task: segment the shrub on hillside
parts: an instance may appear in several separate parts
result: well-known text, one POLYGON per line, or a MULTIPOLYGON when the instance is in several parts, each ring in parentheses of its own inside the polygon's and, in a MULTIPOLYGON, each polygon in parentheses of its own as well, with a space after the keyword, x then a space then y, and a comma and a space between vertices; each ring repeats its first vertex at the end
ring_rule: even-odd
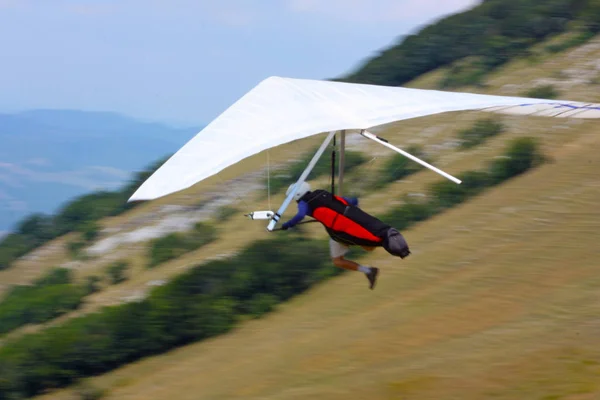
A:
POLYGON ((146 356, 163 352, 184 344, 221 334, 231 329, 240 318, 247 316, 257 317, 273 309, 276 304, 303 292, 326 276, 336 275, 343 271, 330 265, 326 242, 310 240, 297 236, 264 240, 251 245, 234 258, 209 262, 189 270, 163 286, 155 288, 145 300, 106 308, 96 313, 69 320, 61 325, 15 339, 0 348, 0 398, 27 397, 36 395, 46 389, 65 386, 79 379, 108 371, 146 356))
POLYGON ((417 222, 426 220, 434 214, 434 210, 431 205, 431 204, 425 201, 418 201, 413 199, 405 198, 405 202, 400 206, 396 207, 387 213, 382 218, 382 220, 399 230, 404 230, 417 222))
POLYGON ((40 287, 63 284, 67 284, 72 282, 72 270, 65 268, 58 267, 51 270, 46 274, 35 281, 33 285, 40 287))
POLYGON ((486 141, 488 138, 493 137, 503 132, 505 128, 501 121, 493 118, 477 120, 474 125, 469 128, 462 130, 458 133, 458 136, 461 141, 461 149, 468 149, 478 145, 486 141))
POLYGON ((216 214, 216 219, 220 222, 224 222, 228 220, 236 214, 238 213, 238 209, 234 207, 229 205, 225 205, 220 208, 219 209, 216 214))
POLYGON ((24 235, 16 234, 8 234, 2 241, 0 247, 0 270, 9 268, 12 263, 20 257, 27 253, 35 248, 35 243, 37 243, 24 235))
POLYGON ((540 85, 532 88, 524 92, 523 95, 526 97, 532 98, 551 99, 555 99, 559 96, 559 92, 551 83, 546 85, 540 85))
POLYGON ((89 221, 83 225, 81 230, 83 239, 88 243, 92 242, 98 238, 100 229, 100 225, 95 221, 89 221))
POLYGON ((404 38, 396 44, 387 48, 360 66, 358 70, 342 78, 346 81, 393 86, 401 86, 424 74, 442 67, 447 67, 467 57, 477 59, 482 68, 489 70, 499 67, 512 59, 526 55, 531 46, 559 33, 567 31, 571 26, 569 21, 583 22, 588 30, 597 32, 600 28, 600 8, 595 0, 576 1, 572 0, 554 0, 550 1, 530 0, 509 1, 503 0, 486 0, 469 10, 447 17, 404 38))
MULTIPOLYGON (((381 188, 386 185, 402 179, 415 173, 423 169, 424 167, 403 155, 397 153, 392 155, 387 159, 378 173, 374 183, 374 188, 381 188)), ((420 146, 413 145, 408 147, 406 151, 411 154, 430 163, 420 146)))
POLYGON ((192 231, 183 233, 173 233, 157 239, 151 242, 149 250, 149 256, 150 260, 149 267, 153 267, 165 262, 179 257, 187 253, 198 249, 214 241, 217 237, 216 228, 210 224, 204 223, 197 223, 194 227, 192 231))
MULTIPOLYGON (((102 373, 149 355, 160 353, 181 345, 227 332, 242 318, 250 316, 257 317, 273 309, 276 304, 301 293, 325 278, 344 272, 330 265, 326 242, 310 240, 296 234, 255 242, 231 259, 212 261, 189 270, 163 286, 155 288, 145 300, 107 308, 98 313, 86 315, 38 333, 21 337, 0 348, 0 398, 36 395, 45 389, 67 385, 79 378, 102 373)), ((464 182, 457 191, 439 184, 431 185, 428 199, 423 202, 408 201, 383 219, 401 229, 409 226, 479 193, 487 187, 498 182, 491 179, 491 173, 500 165, 492 163, 489 170, 467 172, 460 175, 464 182)), ((518 139, 510 144, 506 153, 513 162, 502 166, 512 173, 499 174, 508 180, 517 171, 535 166, 537 147, 530 139, 518 139)))
POLYGON ((67 249, 69 254, 72 259, 80 259, 80 260, 85 258, 85 255, 83 251, 87 243, 83 240, 81 239, 74 239, 76 240, 72 240, 67 243, 67 249))
POLYGON ((585 31, 589 32, 594 35, 600 33, 600 1, 596 0, 586 1, 587 4, 585 9, 581 12, 580 16, 582 17, 585 31))
POLYGON ((56 228, 54 225, 53 218, 43 214, 36 213, 31 215, 20 222, 18 225, 15 233, 28 238, 33 242, 39 243, 50 240, 56 236, 56 228))
POLYGON ((0 303, 0 335, 27 324, 46 322, 79 307, 86 292, 84 288, 71 284, 71 275, 69 270, 58 268, 53 270, 38 280, 31 286, 16 286, 10 289, 8 293, 0 303))
POLYGON ((492 69, 490 66, 486 65, 481 57, 467 57, 452 64, 441 80, 438 85, 440 89, 451 89, 466 86, 475 86, 480 87, 484 86, 485 77, 492 69))
POLYGON ((92 294, 95 293, 100 290, 100 284, 102 280, 99 276, 93 275, 94 276, 89 276, 86 278, 85 291, 86 295, 92 294))
POLYGON ((507 180, 537 166, 544 160, 539 151, 536 142, 530 138, 521 138, 510 141, 502 157, 490 163, 485 170, 477 171, 467 171, 457 176, 463 182, 459 185, 447 180, 435 182, 429 186, 426 200, 418 202, 407 198, 403 204, 389 211, 383 216, 383 220, 390 224, 398 229, 405 229, 420 221, 424 220, 445 210, 453 207, 479 194, 487 188, 507 180))
POLYGON ((503 156, 493 161, 489 168, 490 177, 493 182, 498 183, 521 174, 534 167, 544 162, 544 158, 539 151, 537 142, 532 138, 526 137, 516 139, 512 141, 503 156))
POLYGON ((259 294, 250 299, 248 305, 248 309, 247 313, 254 318, 259 318, 265 314, 272 311, 276 306, 280 302, 278 298, 272 295, 268 294, 259 294))
POLYGON ((465 201, 465 200, 478 194, 487 187, 491 186, 492 180, 488 171, 468 171, 458 175, 458 178, 463 182, 459 185, 447 180, 436 182, 429 186, 429 194, 431 197, 431 205, 438 209, 450 208, 465 201))
POLYGON ((118 284, 127 280, 128 278, 126 274, 126 271, 129 265, 126 261, 117 261, 108 266, 106 271, 109 278, 109 281, 113 284, 118 284))

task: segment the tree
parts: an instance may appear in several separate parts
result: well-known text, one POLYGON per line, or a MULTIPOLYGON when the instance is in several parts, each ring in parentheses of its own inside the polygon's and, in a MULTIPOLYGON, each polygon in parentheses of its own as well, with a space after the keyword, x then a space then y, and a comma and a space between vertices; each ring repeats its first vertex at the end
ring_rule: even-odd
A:
POLYGON ((125 261, 118 261, 108 266, 107 271, 111 284, 118 284, 128 279, 125 273, 128 267, 128 263, 125 261))
POLYGON ((538 150, 537 142, 532 138, 527 137, 516 139, 510 142, 503 156, 497 159, 491 163, 490 168, 491 179, 496 182, 501 182, 510 178, 517 176, 538 165, 544 160, 538 150))
POLYGON ((26 218, 17 226, 16 233, 29 237, 41 243, 52 239, 56 237, 56 232, 54 226, 52 217, 40 213, 34 214, 26 218))

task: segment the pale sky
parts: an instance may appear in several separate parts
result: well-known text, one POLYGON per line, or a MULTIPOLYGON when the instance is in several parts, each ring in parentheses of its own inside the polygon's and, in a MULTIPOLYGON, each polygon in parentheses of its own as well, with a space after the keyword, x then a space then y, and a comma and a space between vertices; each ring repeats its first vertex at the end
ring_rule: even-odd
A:
POLYGON ((461 11, 477 4, 476 0, 144 0, 0 0, 0 113, 36 108, 61 108, 116 112, 142 119, 195 125, 208 123, 259 82, 272 75, 300 78, 323 79, 338 77, 354 69, 365 60, 418 28, 447 14, 461 11))

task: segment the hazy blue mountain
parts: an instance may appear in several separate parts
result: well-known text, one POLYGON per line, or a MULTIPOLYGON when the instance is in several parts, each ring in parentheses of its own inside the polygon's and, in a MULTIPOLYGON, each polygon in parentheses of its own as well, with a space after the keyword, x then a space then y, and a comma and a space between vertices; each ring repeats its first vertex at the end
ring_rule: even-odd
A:
POLYGON ((34 212, 54 213, 62 203, 76 196, 100 189, 116 189, 126 182, 135 171, 139 171, 158 159, 173 153, 198 132, 202 127, 176 128, 164 124, 143 122, 114 113, 67 110, 34 110, 13 114, 0 114, 0 232, 11 229, 19 219, 34 212))

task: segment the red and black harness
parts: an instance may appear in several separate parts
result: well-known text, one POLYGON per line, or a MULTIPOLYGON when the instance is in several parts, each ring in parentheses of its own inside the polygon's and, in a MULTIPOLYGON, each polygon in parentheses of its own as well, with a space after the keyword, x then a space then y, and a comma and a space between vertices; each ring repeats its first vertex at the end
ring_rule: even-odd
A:
POLYGON ((374 217, 366 213, 359 208, 351 205, 344 199, 329 192, 322 190, 315 190, 317 191, 309 192, 300 199, 308 203, 313 218, 323 224, 332 239, 344 244, 350 245, 373 246, 371 247, 383 246, 384 239, 387 232, 391 227, 374 217))
POLYGON ((411 254, 408 245, 402 234, 394 228, 365 212, 358 207, 351 205, 344 199, 324 190, 316 190, 306 194, 300 199, 308 203, 313 218, 323 224, 331 238, 336 241, 348 245, 356 245, 374 247, 382 247, 390 254, 403 258, 411 254))

